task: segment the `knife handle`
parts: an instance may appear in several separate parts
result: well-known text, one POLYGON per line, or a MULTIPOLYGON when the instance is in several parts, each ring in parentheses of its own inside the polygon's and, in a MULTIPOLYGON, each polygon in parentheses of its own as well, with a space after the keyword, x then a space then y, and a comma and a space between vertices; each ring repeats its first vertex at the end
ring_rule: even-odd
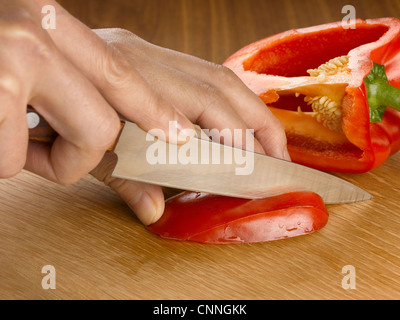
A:
MULTIPOLYGON (((52 144, 58 136, 58 134, 39 113, 32 107, 28 105, 27 110, 27 118, 29 133, 29 140, 31 141, 52 144)), ((118 141, 119 135, 113 144, 107 151, 112 153, 118 141)), ((121 119, 121 131, 125 124, 125 122, 121 119)))

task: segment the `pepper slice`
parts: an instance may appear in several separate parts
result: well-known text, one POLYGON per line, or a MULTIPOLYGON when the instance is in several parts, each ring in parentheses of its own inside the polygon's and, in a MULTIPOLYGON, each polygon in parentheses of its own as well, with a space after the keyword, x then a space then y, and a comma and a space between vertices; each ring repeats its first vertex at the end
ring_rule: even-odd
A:
POLYGON ((164 238, 179 240, 187 240, 211 244, 234 244, 263 242, 303 235, 316 231, 324 227, 328 220, 329 214, 320 196, 311 192, 293 192, 263 199, 251 200, 219 196, 204 193, 184 192, 167 200, 164 213, 160 220, 147 227, 149 231, 154 232, 164 238))
POLYGON ((338 172, 361 173, 374 169, 384 163, 388 157, 400 150, 400 112, 396 110, 400 105, 400 21, 394 17, 368 20, 356 19, 355 29, 345 29, 340 22, 285 32, 256 42, 240 50, 228 59, 224 65, 232 69, 267 105, 283 124, 287 135, 289 152, 293 161, 305 165, 321 170, 338 172))

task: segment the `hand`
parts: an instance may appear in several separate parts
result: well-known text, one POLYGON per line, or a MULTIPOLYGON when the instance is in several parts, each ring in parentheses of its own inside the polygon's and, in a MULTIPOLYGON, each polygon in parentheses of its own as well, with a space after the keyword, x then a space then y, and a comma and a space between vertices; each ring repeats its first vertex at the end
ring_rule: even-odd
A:
POLYGON ((5 178, 15 175, 25 166, 29 169, 47 178, 60 183, 71 183, 77 180, 98 164, 106 150, 118 133, 118 116, 94 86, 65 56, 41 27, 41 9, 34 6, 34 1, 0 1, 0 97, 1 101, 0 114, 0 177, 5 178), (31 104, 46 118, 53 128, 59 132, 60 136, 51 148, 36 144, 28 145, 28 131, 26 117, 27 104, 31 104))
MULTIPOLYGON (((136 123, 145 130, 159 128, 168 133, 169 120, 176 120, 178 132, 191 127, 193 121, 205 128, 255 129, 255 135, 259 142, 255 142, 255 151, 282 158, 288 158, 284 132, 278 120, 272 116, 260 100, 253 94, 227 69, 198 59, 154 46, 123 30, 101 30, 97 35, 70 15, 54 1, 38 0, 18 0, 12 1, 0 1, 0 94, 5 106, 0 112, 0 151, 3 156, 0 160, 0 177, 7 177, 15 174, 23 167, 58 183, 72 183, 96 167, 91 173, 117 191, 145 225, 154 222, 163 214, 164 198, 160 187, 111 178, 110 173, 115 161, 112 155, 106 155, 101 163, 97 166, 106 149, 112 144, 119 131, 119 114, 136 123), (32 105, 60 135, 51 147, 31 143, 27 146, 27 129, 25 115, 27 103, 32 105), (43 30, 41 26, 41 7, 47 4, 53 5, 57 11, 57 29, 43 30)), ((180 143, 185 142, 177 137, 166 137, 180 143)), ((234 141, 235 145, 246 147, 242 142, 234 141)))
MULTIPOLYGON (((214 129, 254 129, 255 133, 254 148, 257 153, 264 153, 279 158, 290 160, 286 145, 286 138, 282 125, 272 114, 262 101, 253 93, 227 68, 187 55, 153 45, 136 36, 128 31, 120 29, 102 29, 93 31, 107 44, 110 52, 117 52, 123 55, 129 64, 128 69, 135 69, 152 86, 153 90, 182 112, 194 123, 198 124, 203 128, 214 129)), ((103 161, 92 173, 114 189, 127 201, 145 224, 149 224, 158 220, 162 214, 164 202, 159 193, 158 187, 135 183, 110 177, 116 161, 115 157, 107 154, 103 161), (146 192, 145 202, 137 200, 146 192), (153 203, 156 209, 150 210, 153 203)), ((235 146, 249 148, 243 141, 234 141, 235 146)))
POLYGON ((71 16, 54 1, 42 0, 0 0, 0 102, 0 178, 7 178, 16 174, 24 168, 55 182, 63 184, 74 183, 96 167, 102 159, 105 152, 114 142, 120 130, 119 113, 136 122, 144 129, 159 128, 167 128, 168 120, 177 120, 178 129, 192 128, 192 123, 159 95, 148 84, 128 63, 124 57, 110 48, 89 29, 71 16), (28 143, 28 131, 26 117, 27 104, 33 106, 60 135, 52 146, 36 143, 28 143), (42 7, 49 4, 56 8, 57 30, 46 30, 42 28, 42 7), (82 51, 86 53, 81 60, 82 51), (136 89, 132 91, 132 83, 136 89))

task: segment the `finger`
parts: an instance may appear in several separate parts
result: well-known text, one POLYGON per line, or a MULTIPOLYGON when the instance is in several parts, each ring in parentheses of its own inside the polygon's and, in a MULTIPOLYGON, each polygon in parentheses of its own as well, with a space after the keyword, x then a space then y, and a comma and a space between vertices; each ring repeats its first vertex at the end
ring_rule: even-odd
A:
MULTIPOLYGON (((260 153, 264 153, 263 147, 254 137, 251 131, 243 120, 229 104, 225 97, 217 88, 208 85, 178 70, 172 69, 151 60, 139 56, 137 67, 138 71, 142 73, 149 82, 156 84, 156 90, 169 101, 178 108, 193 122, 198 124, 204 129, 208 129, 213 141, 253 151, 260 153), (184 90, 171 90, 171 82, 177 88, 184 88, 184 90)), ((137 59, 131 54, 125 53, 132 59, 137 59)))
POLYGON ((47 44, 49 52, 39 66, 45 76, 37 79, 29 104, 33 106, 47 121, 59 136, 51 147, 43 147, 33 146, 29 148, 27 159, 26 168, 48 179, 61 183, 67 184, 75 182, 95 167, 100 161, 105 151, 112 145, 120 130, 120 123, 118 115, 108 104, 97 90, 69 61, 64 58, 54 46, 47 44))
POLYGON ((122 179, 113 178, 111 174, 116 164, 117 159, 115 154, 107 153, 101 162, 91 173, 95 177, 117 192, 122 199, 123 199, 136 215, 141 222, 145 225, 149 225, 157 221, 162 216, 164 209, 164 196, 161 187, 156 186, 122 179))
POLYGON ((120 52, 106 45, 94 32, 70 15, 62 8, 55 3, 60 18, 56 30, 49 30, 49 34, 62 52, 96 87, 110 104, 122 115, 127 119, 136 123, 143 129, 147 131, 157 128, 165 131, 167 140, 174 143, 185 143, 188 139, 188 133, 194 134, 193 125, 186 117, 160 95, 155 92, 152 88, 130 64, 120 52), (170 124, 175 126, 174 130, 169 130, 170 124), (79 43, 79 48, 75 45, 79 43))
MULTIPOLYGON (((19 7, 18 3, 12 2, 10 11, 18 22, 3 21, 0 36, 1 43, 0 52, 2 66, 1 73, 4 83, 16 90, 15 96, 22 99, 23 108, 13 108, 9 113, 5 128, 12 127, 17 129, 10 128, 13 137, 19 137, 24 135, 25 143, 16 143, 18 138, 11 139, 15 144, 12 149, 19 150, 26 149, 28 137, 26 125, 26 105, 31 104, 49 123, 60 135, 55 142, 52 147, 30 147, 26 159, 26 168, 46 178, 62 183, 73 183, 96 166, 101 159, 105 151, 114 141, 119 132, 120 126, 118 115, 108 104, 97 90, 57 49, 48 35, 35 21, 34 17, 19 7), (12 85, 13 77, 4 78, 8 67, 15 79, 16 85, 12 85), (20 121, 23 116, 25 121, 20 121), (21 128, 19 132, 14 131, 21 128)), ((22 153, 22 151, 10 152, 11 156, 16 152, 22 153)), ((5 135, 4 140, 9 136, 5 135)))
POLYGON ((25 164, 27 149, 27 140, 28 132, 25 111, 26 107, 21 96, 17 96, 7 88, 1 85, 5 80, 4 75, 0 81, 0 162, 0 178, 8 178, 15 175, 21 171, 25 164))
MULTIPOLYGON (((141 53, 142 59, 152 59, 165 66, 172 68, 199 80, 198 82, 209 83, 213 90, 219 92, 248 127, 254 129, 256 137, 261 144, 267 154, 279 158, 290 160, 287 150, 287 141, 283 126, 280 122, 257 96, 230 70, 224 67, 178 52, 159 47, 149 43, 137 37, 130 37, 127 41, 134 43, 135 51, 141 53)), ((112 37, 109 41, 113 41, 112 37)), ((120 38, 119 42, 123 42, 120 38)))

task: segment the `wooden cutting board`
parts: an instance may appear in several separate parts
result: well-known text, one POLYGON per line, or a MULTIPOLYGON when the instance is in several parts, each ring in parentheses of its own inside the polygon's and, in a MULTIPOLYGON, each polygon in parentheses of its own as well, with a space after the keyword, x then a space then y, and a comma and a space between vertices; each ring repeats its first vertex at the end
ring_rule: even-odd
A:
MULTIPOLYGON (((400 153, 374 171, 361 175, 340 174, 339 176, 365 189, 374 196, 374 200, 353 204, 327 206, 331 216, 325 228, 311 235, 260 244, 217 246, 164 240, 146 230, 115 193, 89 176, 72 186, 59 186, 25 171, 14 178, 0 181, 0 299, 342 299, 400 299, 400 153), (45 266, 51 266, 55 272, 55 289, 46 289, 46 271, 45 266), (356 288, 348 288, 348 284, 354 284, 356 288)), ((297 0, 201 1, 184 0, 86 1, 58 1, 91 27, 124 27, 150 41, 174 49, 187 52, 218 63, 243 45, 274 33, 295 27, 301 27, 343 19, 342 6, 353 3, 359 17, 366 18, 395 15, 400 12, 400 1, 347 1, 297 0)))

